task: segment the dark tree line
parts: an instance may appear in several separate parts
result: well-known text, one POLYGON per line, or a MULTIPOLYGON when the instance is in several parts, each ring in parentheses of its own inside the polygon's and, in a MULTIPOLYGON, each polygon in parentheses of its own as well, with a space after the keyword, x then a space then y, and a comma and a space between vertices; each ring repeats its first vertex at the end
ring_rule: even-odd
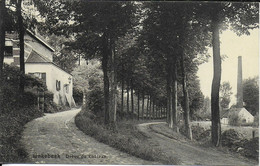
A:
MULTIPOLYGON (((57 0, 45 1, 40 0, 33 3, 45 20, 38 29, 49 34, 63 35, 74 39, 66 43, 68 48, 82 55, 86 59, 98 59, 102 62, 104 102, 104 123, 110 127, 116 127, 117 111, 123 111, 126 104, 126 111, 133 116, 136 112, 138 117, 150 119, 156 117, 166 116, 166 120, 170 128, 177 132, 179 131, 179 105, 183 110, 185 134, 188 138, 192 139, 190 119, 203 101, 203 96, 200 90, 196 76, 198 65, 204 62, 209 57, 206 53, 209 45, 213 48, 214 76, 212 84, 211 99, 212 133, 212 142, 215 146, 219 146, 221 133, 219 99, 219 95, 221 76, 221 66, 219 34, 229 26, 239 35, 244 34, 249 34, 248 30, 258 27, 258 3, 236 3, 226 2, 212 3, 204 2, 200 3, 164 2, 98 2, 76 1, 61 1, 57 0), (121 110, 117 108, 119 95, 121 96, 121 110), (123 98, 126 93, 126 102, 123 98), (118 94, 121 89, 121 95, 118 94), (137 97, 137 103, 134 102, 137 97)), ((24 25, 20 9, 22 0, 15 1, 18 21, 20 44, 23 43, 24 25)), ((0 47, 3 47, 4 33, 2 19, 0 23, 1 36, 0 47)), ((24 73, 23 59, 24 55, 21 52, 21 72, 24 73)), ((1 7, 5 6, 2 0, 1 7)), ((1 59, 4 53, 0 52, 1 59)))

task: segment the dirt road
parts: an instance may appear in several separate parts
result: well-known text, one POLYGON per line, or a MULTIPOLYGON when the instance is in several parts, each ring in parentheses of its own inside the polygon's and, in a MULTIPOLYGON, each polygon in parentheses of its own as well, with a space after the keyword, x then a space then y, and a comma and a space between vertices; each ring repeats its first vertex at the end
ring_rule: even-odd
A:
POLYGON ((46 114, 46 116, 36 119, 28 123, 23 133, 22 142, 26 149, 29 154, 29 163, 45 163, 68 164, 157 164, 155 163, 146 161, 132 156, 114 149, 93 139, 93 138, 86 135, 82 132, 75 126, 74 119, 75 115, 81 110, 76 109, 68 111, 52 114, 46 114))
POLYGON ((145 123, 138 125, 138 129, 143 132, 150 137, 151 141, 157 141, 159 144, 160 148, 164 150, 167 154, 177 158, 181 160, 181 164, 184 165, 233 165, 237 166, 248 165, 252 166, 253 165, 258 165, 258 163, 253 161, 248 161, 250 160, 235 157, 217 150, 217 149, 199 147, 193 146, 184 141, 181 141, 169 138, 159 133, 155 132, 149 128, 149 125, 152 125, 164 123, 165 122, 153 122, 151 123, 145 123))

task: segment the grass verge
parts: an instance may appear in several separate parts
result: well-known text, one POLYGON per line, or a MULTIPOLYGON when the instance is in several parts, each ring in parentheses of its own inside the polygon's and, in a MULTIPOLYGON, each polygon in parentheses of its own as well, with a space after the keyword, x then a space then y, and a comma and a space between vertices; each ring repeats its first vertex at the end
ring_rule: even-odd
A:
POLYGON ((164 164, 173 164, 175 165, 179 163, 178 159, 168 156, 160 149, 150 142, 148 137, 139 131, 135 126, 138 122, 134 120, 130 121, 123 120, 117 123, 117 130, 112 130, 108 129, 101 123, 95 119, 93 114, 88 112, 82 111, 75 117, 75 122, 77 127, 86 134, 94 138, 99 141, 119 150, 140 158, 150 161, 155 161, 164 164))
POLYGON ((37 111, 37 108, 33 107, 27 107, 25 108, 20 108, 19 111, 11 112, 8 114, 2 114, 0 117, 0 141, 1 139, 0 148, 0 162, 3 163, 21 163, 26 162, 28 154, 26 152, 24 148, 21 144, 20 142, 22 131, 23 133, 24 126, 26 123, 35 118, 42 116, 42 113, 37 111))

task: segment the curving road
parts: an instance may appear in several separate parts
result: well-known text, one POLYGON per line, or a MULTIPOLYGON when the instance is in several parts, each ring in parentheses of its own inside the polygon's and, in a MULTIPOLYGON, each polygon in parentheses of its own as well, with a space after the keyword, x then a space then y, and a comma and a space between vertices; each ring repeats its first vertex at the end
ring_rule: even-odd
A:
MULTIPOLYGON (((161 164, 159 163, 151 162, 140 159, 114 149, 104 144, 97 141, 91 137, 86 135, 75 126, 74 119, 75 116, 81 109, 76 109, 68 111, 52 114, 47 114, 43 117, 33 120, 27 124, 22 137, 22 143, 29 154, 29 159, 28 163, 69 164, 145 164, 161 164)), ((233 156, 227 153, 221 152, 213 148, 206 148, 194 146, 184 141, 172 139, 159 133, 162 131, 155 132, 156 124, 159 125, 163 122, 154 122, 152 123, 144 123, 138 125, 138 129, 147 135, 151 139, 148 141, 159 143, 160 148, 170 156, 176 157, 181 160, 181 164, 186 165, 240 165, 238 166, 247 165, 259 165, 256 162, 233 156)))
POLYGON ((29 163, 70 164, 159 164, 157 163, 151 162, 140 159, 114 149, 104 144, 97 141, 91 137, 87 136, 76 127, 74 122, 74 118, 76 114, 81 110, 79 109, 76 109, 68 111, 52 114, 47 114, 43 117, 34 120, 28 123, 23 133, 22 139, 22 143, 29 154, 29 163))
POLYGON ((207 147, 207 148, 200 147, 191 145, 187 142, 176 139, 173 139, 166 136, 162 133, 159 133, 162 131, 157 131, 156 132, 155 127, 149 127, 155 125, 165 124, 165 122, 154 122, 150 123, 147 123, 139 124, 137 128, 151 138, 151 141, 155 141, 159 143, 160 148, 165 150, 164 151, 169 155, 175 157, 181 160, 181 164, 184 165, 227 165, 242 166, 247 165, 251 166, 254 165, 258 165, 258 163, 241 157, 241 158, 237 156, 232 156, 232 155, 225 152, 222 152, 214 148, 207 147))

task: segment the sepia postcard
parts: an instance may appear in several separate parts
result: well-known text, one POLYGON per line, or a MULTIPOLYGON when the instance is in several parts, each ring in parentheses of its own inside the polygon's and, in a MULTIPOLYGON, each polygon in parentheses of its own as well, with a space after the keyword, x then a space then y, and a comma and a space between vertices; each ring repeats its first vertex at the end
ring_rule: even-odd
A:
POLYGON ((162 1, 131 1, 39 0, 0 0, 0 163, 7 166, 15 164, 52 165, 62 164, 83 165, 254 165, 259 165, 259 3, 250 2, 162 1))

